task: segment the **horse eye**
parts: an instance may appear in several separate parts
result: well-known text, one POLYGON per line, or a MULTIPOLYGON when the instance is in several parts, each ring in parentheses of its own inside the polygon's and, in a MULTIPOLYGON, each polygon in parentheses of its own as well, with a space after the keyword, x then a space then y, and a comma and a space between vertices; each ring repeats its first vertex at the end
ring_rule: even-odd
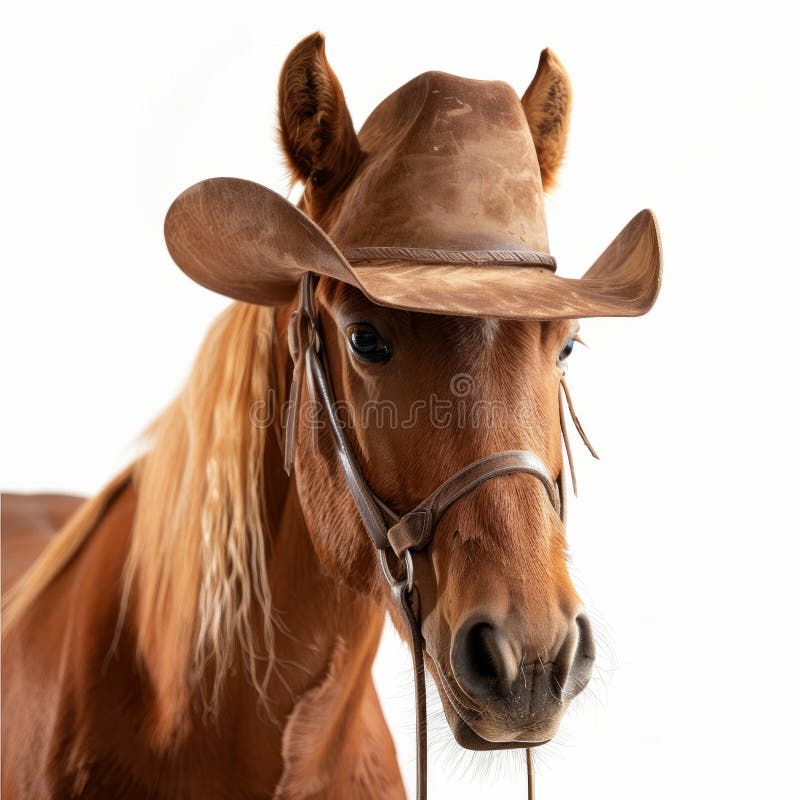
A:
POLYGON ((347 327, 346 334, 351 349, 360 359, 372 362, 387 362, 391 357, 391 351, 388 345, 374 327, 367 323, 355 323, 347 327))
POLYGON ((562 350, 558 358, 559 363, 562 363, 566 361, 572 352, 574 347, 574 340, 572 339, 567 342, 567 343, 562 350))

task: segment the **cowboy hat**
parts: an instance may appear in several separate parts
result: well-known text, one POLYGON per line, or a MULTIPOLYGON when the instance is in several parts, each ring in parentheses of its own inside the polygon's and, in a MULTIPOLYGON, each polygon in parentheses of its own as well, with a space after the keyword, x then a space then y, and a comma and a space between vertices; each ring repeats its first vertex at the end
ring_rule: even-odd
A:
POLYGON ((580 279, 557 276, 555 259, 550 255, 545 224, 542 177, 531 127, 522 102, 506 83, 468 80, 436 71, 418 76, 384 100, 369 117, 358 136, 359 160, 349 179, 337 189, 337 218, 324 230, 297 207, 264 186, 237 178, 215 178, 193 185, 174 201, 164 222, 168 250, 180 268, 201 285, 238 300, 269 306, 291 302, 303 272, 310 271, 352 284, 378 305, 426 313, 541 320, 606 316, 637 316, 649 310, 657 297, 661 274, 661 246, 655 217, 649 209, 638 212, 580 279))

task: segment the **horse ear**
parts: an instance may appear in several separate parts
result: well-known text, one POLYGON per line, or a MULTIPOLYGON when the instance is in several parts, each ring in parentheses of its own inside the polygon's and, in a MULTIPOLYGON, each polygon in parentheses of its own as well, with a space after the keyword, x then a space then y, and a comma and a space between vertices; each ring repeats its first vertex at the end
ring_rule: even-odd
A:
POLYGON ((547 47, 541 53, 537 71, 530 85, 522 97, 522 103, 534 140, 542 178, 543 187, 546 192, 555 185, 555 175, 563 159, 566 143, 572 104, 572 93, 570 80, 563 66, 553 53, 547 47))
POLYGON ((360 148, 341 86, 325 55, 325 40, 321 33, 314 33, 301 41, 288 56, 282 70, 279 83, 279 116, 282 141, 288 165, 294 179, 311 182, 313 187, 335 187, 350 174, 360 156, 360 148))

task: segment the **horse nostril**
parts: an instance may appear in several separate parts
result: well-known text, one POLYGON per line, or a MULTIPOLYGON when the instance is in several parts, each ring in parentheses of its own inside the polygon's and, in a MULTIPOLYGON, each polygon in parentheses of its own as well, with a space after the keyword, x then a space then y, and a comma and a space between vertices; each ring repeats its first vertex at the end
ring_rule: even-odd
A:
POLYGON ((451 655, 452 665, 456 679, 466 693, 476 699, 487 699, 498 696, 505 697, 518 674, 518 662, 510 642, 501 629, 485 621, 462 625, 456 634, 451 655))
POLYGON ((554 689, 559 699, 565 698, 570 699, 582 691, 589 681, 591 674, 595 656, 595 647, 590 623, 586 615, 582 612, 574 620, 563 642, 554 662, 554 667, 552 676, 554 683, 554 689))
POLYGON ((572 690, 575 695, 581 692, 586 686, 590 679, 596 655, 594 639, 590 622, 586 614, 581 614, 575 619, 579 634, 578 643, 574 657, 570 677, 572 686, 572 690))

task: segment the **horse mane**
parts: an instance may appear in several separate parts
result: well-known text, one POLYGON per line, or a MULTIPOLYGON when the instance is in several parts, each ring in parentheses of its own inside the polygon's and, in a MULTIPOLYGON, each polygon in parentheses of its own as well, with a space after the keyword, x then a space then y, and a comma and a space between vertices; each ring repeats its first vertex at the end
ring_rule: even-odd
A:
POLYGON ((204 697, 206 709, 215 713, 224 679, 233 666, 239 649, 246 674, 266 703, 266 688, 274 666, 274 632, 271 620, 271 595, 268 579, 268 542, 265 476, 267 428, 252 421, 252 408, 267 398, 270 387, 274 311, 258 306, 235 303, 220 316, 206 337, 183 392, 149 430, 154 444, 137 469, 138 501, 130 551, 125 570, 125 586, 134 596, 139 650, 154 682, 165 723, 181 714, 192 688, 210 686, 204 697))
POLYGON ((252 420, 252 409, 274 389, 272 355, 274 310, 236 302, 220 314, 205 339, 184 389, 148 430, 149 450, 130 468, 76 513, 25 577, 6 607, 6 631, 77 553, 118 484, 132 475, 137 491, 137 508, 123 577, 119 632, 127 615, 134 617, 138 651, 158 700, 158 729, 168 738, 185 716, 188 699, 200 688, 206 712, 216 713, 225 677, 240 657, 243 670, 266 706, 266 689, 274 666, 274 633, 268 576, 269 538, 266 509, 265 460, 269 428, 252 420))

